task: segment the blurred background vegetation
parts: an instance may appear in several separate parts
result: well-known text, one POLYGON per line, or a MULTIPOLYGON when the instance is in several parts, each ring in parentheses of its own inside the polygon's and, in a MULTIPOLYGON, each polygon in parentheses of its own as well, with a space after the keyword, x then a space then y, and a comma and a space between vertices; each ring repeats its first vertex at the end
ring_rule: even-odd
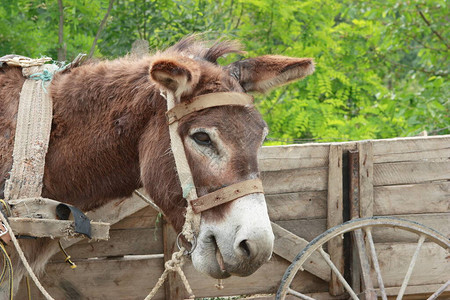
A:
MULTIPOLYGON (((267 95, 257 95, 258 106, 270 128, 267 144, 300 143, 314 141, 342 141, 416 135, 425 130, 431 135, 450 133, 449 102, 449 55, 450 41, 446 0, 374 0, 370 1, 342 0, 132 0, 0 0, 0 56, 12 53, 33 57, 47 55, 62 61, 70 61, 81 51, 95 57, 112 59, 127 54, 136 39, 148 40, 151 49, 159 49, 169 46, 185 35, 196 32, 204 32, 207 38, 239 39, 244 45, 248 56, 267 54, 278 54, 301 57, 313 57, 317 63, 316 72, 305 80, 280 88, 267 95)), ((226 58, 223 62, 242 58, 234 56, 226 58)))

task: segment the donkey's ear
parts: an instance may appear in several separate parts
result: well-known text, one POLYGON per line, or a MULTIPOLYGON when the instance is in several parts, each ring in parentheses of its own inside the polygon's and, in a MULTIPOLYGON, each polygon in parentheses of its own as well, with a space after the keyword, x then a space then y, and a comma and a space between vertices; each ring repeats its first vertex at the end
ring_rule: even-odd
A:
POLYGON ((225 67, 230 73, 234 77, 239 81, 244 90, 248 92, 255 91, 263 93, 268 91, 273 88, 300 79, 313 73, 314 71, 314 63, 312 58, 296 58, 274 55, 266 55, 259 57, 251 58, 235 62, 225 67))
POLYGON ((157 83, 163 88, 171 91, 178 97, 190 94, 197 84, 200 76, 200 69, 195 61, 183 57, 179 58, 161 58, 154 60, 150 67, 150 78, 157 83))

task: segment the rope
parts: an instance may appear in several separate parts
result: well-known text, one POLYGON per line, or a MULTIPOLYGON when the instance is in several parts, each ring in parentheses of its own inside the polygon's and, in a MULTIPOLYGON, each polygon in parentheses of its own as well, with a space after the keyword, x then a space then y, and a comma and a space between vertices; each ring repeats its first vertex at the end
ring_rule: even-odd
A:
MULTIPOLYGON (((178 120, 169 125, 169 131, 171 143, 171 148, 175 160, 176 168, 181 185, 183 196, 187 201, 188 204, 186 210, 185 222, 182 229, 182 233, 189 242, 193 243, 195 238, 195 233, 198 232, 200 225, 200 214, 195 214, 189 201, 197 198, 197 194, 188 162, 186 156, 181 138, 177 132, 178 124, 178 120)), ((178 273, 189 295, 189 299, 195 299, 195 296, 184 273, 181 268, 185 264, 185 259, 184 255, 186 250, 182 246, 179 251, 172 254, 172 258, 165 263, 165 270, 152 290, 145 300, 149 300, 152 299, 167 278, 169 272, 173 271, 178 273)), ((161 96, 167 100, 167 109, 168 111, 175 106, 175 97, 173 93, 168 91, 167 93, 161 92, 161 96)))
MULTIPOLYGON (((34 282, 37 287, 47 300, 54 300, 54 298, 52 298, 41 284, 38 279, 28 262, 10 226, 6 218, 3 214, 0 213, 0 218, 4 225, 8 230, 10 232, 11 240, 13 243, 20 258, 28 273, 34 282)), ((11 270, 11 279, 12 277, 12 268, 11 270)))
POLYGON ((144 300, 149 300, 153 298, 156 294, 160 287, 162 286, 168 275, 170 271, 176 272, 179 274, 182 281, 186 289, 189 294, 189 299, 195 299, 195 296, 184 273, 181 268, 185 262, 185 258, 184 253, 186 249, 182 248, 179 251, 172 254, 172 258, 165 263, 165 270, 152 290, 149 294, 144 300))
POLYGON ((44 72, 39 73, 35 73, 29 76, 29 79, 36 80, 41 80, 42 82, 42 88, 46 94, 47 92, 47 90, 45 86, 45 83, 52 80, 54 72, 50 72, 46 69, 42 71, 44 72))
MULTIPOLYGON (((14 299, 13 298, 13 270, 11 261, 9 256, 3 244, 3 243, 0 242, 0 246, 3 256, 4 260, 4 264, 3 271, 1 276, 1 280, 0 284, 3 283, 4 277, 5 276, 7 271, 8 271, 9 275, 9 280, 10 300, 14 299)), ((4 215, 0 213, 0 215, 2 215, 3 216, 4 215)))

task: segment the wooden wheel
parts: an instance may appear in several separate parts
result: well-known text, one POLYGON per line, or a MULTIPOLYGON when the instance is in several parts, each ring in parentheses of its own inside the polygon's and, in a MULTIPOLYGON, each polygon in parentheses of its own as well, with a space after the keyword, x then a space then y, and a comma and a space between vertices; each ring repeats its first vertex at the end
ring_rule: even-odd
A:
MULTIPOLYGON (((303 270, 302 266, 315 251, 319 252, 344 287, 348 294, 350 299, 357 300, 358 296, 339 271, 330 259, 329 255, 324 251, 323 246, 333 238, 342 236, 345 233, 352 232, 356 241, 360 262, 363 277, 370 278, 370 266, 367 259, 371 259, 378 283, 378 289, 368 288, 363 292, 365 299, 375 300, 379 297, 384 300, 387 300, 387 295, 385 290, 372 235, 372 228, 377 227, 392 227, 418 234, 418 239, 415 251, 412 257, 407 271, 396 299, 398 300, 402 299, 418 257, 421 248, 425 240, 435 243, 447 251, 450 251, 450 243, 448 238, 436 231, 421 224, 412 221, 389 217, 373 217, 352 220, 332 228, 331 228, 313 240, 300 252, 286 271, 283 277, 279 288, 276 295, 276 300, 283 299, 288 295, 292 295, 302 299, 311 300, 315 299, 289 288, 290 284, 299 270, 303 270), (364 237, 363 230, 365 234, 365 240, 364 237)), ((450 284, 450 279, 428 298, 428 300, 436 299, 441 293, 445 291, 450 284)), ((442 274, 445 276, 450 277, 450 274, 442 274)))

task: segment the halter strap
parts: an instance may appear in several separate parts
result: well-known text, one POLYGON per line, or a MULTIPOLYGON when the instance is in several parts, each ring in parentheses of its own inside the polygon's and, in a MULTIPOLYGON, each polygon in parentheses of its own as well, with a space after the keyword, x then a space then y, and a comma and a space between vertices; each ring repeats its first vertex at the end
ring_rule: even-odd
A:
MULTIPOLYGON (((259 193, 263 193, 262 183, 260 179, 244 180, 198 198, 186 156, 181 138, 178 134, 178 121, 187 115, 207 108, 230 105, 241 106, 253 105, 253 97, 245 93, 233 92, 223 92, 213 93, 197 96, 187 103, 180 103, 176 104, 175 100, 178 100, 172 92, 166 91, 161 93, 166 98, 168 111, 166 113, 171 141, 171 147, 175 160, 177 171, 183 191, 183 197, 189 202, 188 211, 192 208, 191 212, 197 215, 202 212, 217 206, 237 199, 250 194, 259 193)), ((195 227, 199 227, 199 220, 197 220, 195 227)))
POLYGON ((230 105, 237 106, 243 106, 252 105, 254 101, 252 96, 244 93, 234 92, 218 92, 216 93, 211 93, 198 96, 188 103, 186 102, 180 103, 174 106, 173 108, 166 112, 167 120, 169 125, 179 120, 185 116, 194 112, 202 110, 207 108, 214 107, 230 105))
POLYGON ((239 182, 205 195, 199 198, 190 201, 193 211, 198 214, 199 213, 214 207, 237 199, 250 194, 259 193, 264 193, 262 183, 260 179, 252 179, 248 180, 239 182))

